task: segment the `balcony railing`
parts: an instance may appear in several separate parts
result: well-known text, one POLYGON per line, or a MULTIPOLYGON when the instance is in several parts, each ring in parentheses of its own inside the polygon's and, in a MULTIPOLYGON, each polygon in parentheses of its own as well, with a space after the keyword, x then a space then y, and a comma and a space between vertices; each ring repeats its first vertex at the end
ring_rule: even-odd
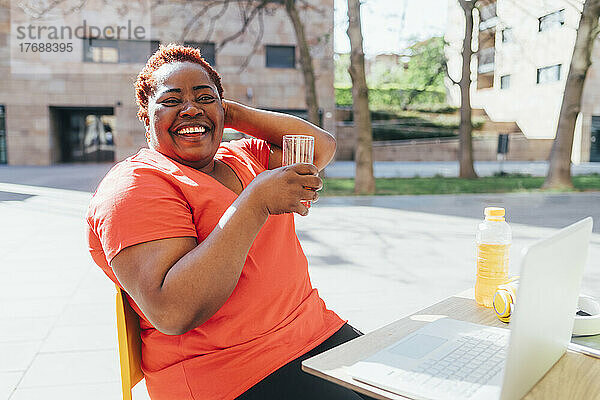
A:
POLYGON ((482 31, 495 27, 498 23, 499 21, 498 17, 494 17, 486 20, 482 20, 479 25, 479 30, 482 31))
POLYGON ((495 70, 495 64, 494 62, 490 62, 492 63, 480 64, 478 67, 478 72, 479 74, 483 74, 491 72, 495 70))
POLYGON ((478 71, 480 74, 487 73, 493 71, 495 67, 495 47, 490 47, 482 49, 478 52, 478 64, 479 62, 478 71))

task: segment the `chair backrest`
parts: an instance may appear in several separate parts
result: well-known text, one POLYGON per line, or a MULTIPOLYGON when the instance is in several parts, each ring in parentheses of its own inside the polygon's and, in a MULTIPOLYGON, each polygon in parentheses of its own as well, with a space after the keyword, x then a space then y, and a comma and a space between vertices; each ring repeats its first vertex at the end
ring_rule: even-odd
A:
POLYGON ((139 318, 137 314, 131 307, 129 303, 125 292, 117 286, 116 301, 116 310, 119 352, 123 400, 132 400, 131 390, 136 384, 144 378, 141 368, 141 340, 139 318))

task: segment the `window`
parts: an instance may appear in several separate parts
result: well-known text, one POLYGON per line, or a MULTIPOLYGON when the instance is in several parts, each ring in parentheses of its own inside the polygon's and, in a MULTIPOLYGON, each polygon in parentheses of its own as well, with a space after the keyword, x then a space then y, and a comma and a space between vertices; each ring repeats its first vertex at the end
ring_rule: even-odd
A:
POLYGON ((513 28, 506 28, 502 30, 502 43, 512 43, 514 40, 512 29, 513 28))
POLYGON ((84 62, 103 63, 145 63, 148 59, 159 47, 159 41, 114 40, 106 39, 84 39, 84 62))
POLYGON ((479 8, 480 21, 479 28, 480 30, 484 30, 496 26, 498 20, 496 11, 497 7, 496 2, 488 4, 479 8))
POLYGON ((537 83, 540 84, 551 82, 559 81, 561 74, 561 64, 540 68, 537 69, 537 83))
POLYGON ((479 64, 478 69, 478 73, 482 74, 493 71, 495 67, 495 50, 494 46, 489 48, 481 49, 478 53, 478 60, 479 64))
POLYGON ((114 161, 115 155, 114 133, 115 123, 114 108, 110 107, 51 107, 49 109, 55 136, 60 144, 60 162, 95 162, 114 161))
POLYGON ((492 18, 497 17, 497 3, 493 2, 484 6, 483 6, 479 9, 480 15, 481 20, 484 21, 488 20, 492 18))
POLYGON ((0 164, 6 164, 7 162, 6 136, 6 129, 5 106, 0 104, 0 164))
POLYGON ((590 145, 590 162, 600 162, 600 116, 592 116, 591 130, 590 145))
POLYGON ((212 66, 216 66, 215 44, 211 42, 198 42, 186 41, 183 45, 193 47, 199 49, 201 53, 203 58, 212 66))
POLYGON ((295 68, 295 46, 266 45, 266 67, 271 68, 295 68))
POLYGON ((563 9, 558 11, 548 14, 539 18, 539 32, 546 31, 564 25, 565 21, 565 16, 564 18, 565 10, 563 9))
POLYGON ((508 89, 510 86, 510 75, 505 75, 500 77, 500 89, 508 89))
POLYGON ((84 39, 84 62, 105 63, 119 63, 119 58, 118 41, 114 40, 92 39, 84 39))

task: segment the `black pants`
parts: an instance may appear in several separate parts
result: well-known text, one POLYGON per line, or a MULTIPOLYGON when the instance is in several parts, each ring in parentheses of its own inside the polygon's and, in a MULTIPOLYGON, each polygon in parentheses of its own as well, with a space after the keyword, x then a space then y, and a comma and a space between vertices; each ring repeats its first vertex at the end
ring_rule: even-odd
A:
POLYGON ((239 396, 236 400, 279 400, 283 399, 288 400, 362 400, 371 398, 364 395, 360 395, 353 391, 302 371, 301 366, 302 361, 362 335, 362 333, 346 323, 345 325, 324 342, 312 350, 280 368, 239 396))

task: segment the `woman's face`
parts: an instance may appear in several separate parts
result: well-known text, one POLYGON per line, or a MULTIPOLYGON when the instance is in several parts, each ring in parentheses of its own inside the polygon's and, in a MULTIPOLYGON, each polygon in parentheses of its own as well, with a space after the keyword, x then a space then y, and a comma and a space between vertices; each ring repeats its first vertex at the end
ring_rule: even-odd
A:
POLYGON ((197 169, 212 170, 214 156, 222 139, 224 126, 224 110, 215 85, 203 67, 198 64, 187 62, 178 62, 161 66, 153 74, 156 87, 148 102, 148 122, 147 131, 149 146, 170 158, 181 163, 197 169))

